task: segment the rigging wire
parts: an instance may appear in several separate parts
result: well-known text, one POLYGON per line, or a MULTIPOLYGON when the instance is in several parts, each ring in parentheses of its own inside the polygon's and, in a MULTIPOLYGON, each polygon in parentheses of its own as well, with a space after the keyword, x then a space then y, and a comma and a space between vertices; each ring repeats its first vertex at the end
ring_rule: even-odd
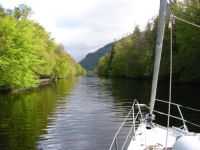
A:
MULTIPOLYGON (((172 102, 171 104, 175 106, 178 106, 186 110, 197 111, 195 112, 200 112, 200 109, 194 108, 191 107, 178 104, 172 102)), ((165 103, 169 104, 167 103, 170 103, 164 100, 156 99, 156 101, 165 103)))
POLYGON ((167 126, 167 133, 165 147, 167 150, 168 136, 169 132, 170 120, 171 109, 172 93, 172 80, 173 66, 172 67, 173 61, 173 54, 172 56, 173 48, 173 29, 174 17, 171 13, 170 18, 169 26, 170 30, 170 69, 169 84, 169 96, 168 111, 167 126))
MULTIPOLYGON (((200 7, 191 5, 187 5, 185 6, 186 5, 183 6, 178 8, 183 9, 184 9, 184 6, 187 8, 185 9, 199 9, 200 7)), ((177 4, 178 3, 170 2, 169 4, 171 9, 172 8, 174 7, 172 6, 177 4)), ((189 15, 189 14, 188 13, 188 15, 189 15)))
MULTIPOLYGON (((191 25, 200 29, 200 25, 197 24, 182 18, 175 15, 174 16, 171 10, 170 15, 169 25, 170 31, 170 68, 169 85, 169 98, 168 107, 167 124, 167 132, 165 145, 165 149, 167 149, 168 141, 169 132, 170 122, 171 109, 172 93, 172 81, 173 65, 173 25, 175 22, 175 20, 178 20, 184 23, 191 25)), ((187 123, 194 125, 197 125, 193 123, 187 121, 187 123)), ((169 1, 169 8, 170 10, 171 1, 169 1)), ((187 127, 185 126, 186 131, 187 131, 187 127)), ((179 106, 178 108, 180 109, 179 106)))
MULTIPOLYGON (((190 121, 184 119, 184 120, 183 119, 173 115, 169 115, 171 118, 173 118, 179 120, 187 122, 186 123, 196 127, 199 128, 200 128, 200 125, 196 123, 194 123, 190 121)), ((156 113, 164 116, 169 116, 167 115, 169 114, 167 114, 163 112, 157 111, 159 110, 156 110, 152 111, 156 113)))
POLYGON ((173 15, 175 19, 185 23, 191 25, 200 29, 200 25, 199 25, 187 20, 180 17, 178 17, 174 15, 173 15))
MULTIPOLYGON (((177 17, 173 11, 172 4, 173 6, 173 0, 168 0, 168 3, 169 9, 171 13, 169 14, 172 14, 174 18, 180 21, 193 26, 199 28, 200 28, 200 25, 197 24, 193 22, 178 16, 177 17)), ((186 16, 184 17, 188 17, 190 16, 183 13, 182 15, 186 16)))

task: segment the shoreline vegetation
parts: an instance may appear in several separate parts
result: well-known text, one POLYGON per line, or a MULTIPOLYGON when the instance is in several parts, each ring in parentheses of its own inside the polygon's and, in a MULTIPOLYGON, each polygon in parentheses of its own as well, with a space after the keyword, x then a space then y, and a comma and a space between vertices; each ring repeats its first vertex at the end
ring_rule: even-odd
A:
POLYGON ((4 8, 0 6, 0 91, 19 91, 21 90, 35 88, 39 86, 48 84, 53 81, 66 78, 83 75, 87 72, 66 52, 63 45, 56 43, 49 33, 38 23, 30 19, 30 15, 32 14, 31 8, 23 4, 22 4, 12 10, 4 8))
MULTIPOLYGON (((157 17, 152 22, 148 23, 145 29, 142 31, 136 26, 133 33, 117 41, 112 44, 112 50, 102 57, 100 59, 94 71, 100 76, 114 78, 131 78, 135 79, 150 78, 151 80, 153 66, 155 43, 156 45, 156 39, 157 17)), ((200 36, 200 30, 194 27, 176 20, 176 22, 173 26, 173 81, 177 83, 200 83, 200 71, 199 67, 200 63, 200 46, 199 42, 200 36)), ((188 1, 173 2, 171 9, 175 15, 191 21, 197 24, 200 24, 200 2, 196 0, 186 0, 188 1)), ((161 65, 160 72, 160 80, 165 80, 165 81, 169 79, 169 61, 170 55, 169 51, 170 47, 170 32, 167 24, 165 33, 163 49, 161 65)))

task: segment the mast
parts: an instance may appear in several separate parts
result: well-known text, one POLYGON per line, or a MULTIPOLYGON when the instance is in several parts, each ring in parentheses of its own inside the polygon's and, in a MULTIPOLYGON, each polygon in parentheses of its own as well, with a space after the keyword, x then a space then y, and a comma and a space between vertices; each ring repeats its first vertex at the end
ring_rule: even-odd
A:
POLYGON ((160 65, 162 51, 164 35, 165 31, 166 18, 167 14, 167 0, 160 0, 159 21, 158 19, 157 37, 156 42, 155 56, 154 67, 153 74, 152 87, 151 91, 150 108, 150 114, 153 114, 154 107, 155 103, 157 90, 158 80, 160 65))

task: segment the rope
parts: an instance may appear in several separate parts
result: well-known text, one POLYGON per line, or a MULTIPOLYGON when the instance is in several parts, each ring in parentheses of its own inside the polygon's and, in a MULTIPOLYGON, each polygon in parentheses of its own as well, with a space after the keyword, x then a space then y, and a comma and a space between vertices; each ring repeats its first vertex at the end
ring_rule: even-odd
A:
POLYGON ((200 125, 196 123, 195 123, 185 120, 185 122, 196 127, 200 128, 200 125))
MULTIPOLYGON (((191 122, 186 120, 183 120, 182 118, 171 115, 169 115, 170 117, 181 121, 185 121, 187 123, 196 127, 200 128, 200 125, 196 123, 191 122)), ((166 114, 166 113, 155 110, 153 112, 157 113, 164 116, 168 116, 168 114, 166 114)))
POLYGON ((200 112, 200 109, 198 109, 194 108, 181 105, 178 105, 181 107, 185 109, 192 110, 192 111, 196 111, 200 112))
MULTIPOLYGON (((178 106, 185 109, 193 111, 200 112, 200 109, 194 108, 187 106, 182 105, 171 102, 172 105, 178 106)), ((156 101, 163 102, 163 103, 167 103, 168 105, 169 102, 163 100, 157 99, 156 100, 156 101)))
MULTIPOLYGON (((176 116, 170 115, 169 114, 170 117, 181 121, 185 121, 187 123, 196 127, 200 128, 200 124, 194 123, 190 121, 186 120, 176 116)), ((167 116, 169 115, 163 112, 157 111, 159 110, 156 110, 152 111, 161 115, 169 117, 167 116)), ((171 104, 176 105, 174 106, 179 106, 184 108, 185 106, 180 105, 172 102, 171 104)), ((165 103, 169 103, 167 102, 162 100, 156 99, 156 101, 164 102, 165 103)), ((148 109, 150 109, 150 107, 146 105, 143 106, 146 107, 148 109)), ((197 111, 200 111, 200 110, 197 109, 197 111)), ((190 106, 189 108, 191 108, 190 106)))
POLYGON ((169 85, 169 96, 168 111, 167 126, 167 133, 165 147, 167 150, 168 136, 169 132, 170 120, 170 116, 169 116, 171 113, 171 109, 172 93, 172 79, 173 65, 172 67, 173 61, 172 51, 173 49, 173 24, 174 18, 172 14, 170 17, 170 22, 169 26, 170 30, 170 70, 169 85))
POLYGON ((173 15, 175 19, 179 20, 180 21, 188 24, 198 28, 200 29, 200 25, 194 23, 185 19, 178 17, 174 15, 173 15))

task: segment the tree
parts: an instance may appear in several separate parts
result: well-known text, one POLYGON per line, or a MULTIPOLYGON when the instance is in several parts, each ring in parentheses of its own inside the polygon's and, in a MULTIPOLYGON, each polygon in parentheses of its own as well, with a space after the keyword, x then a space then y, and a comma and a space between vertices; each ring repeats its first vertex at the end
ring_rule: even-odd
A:
MULTIPOLYGON (((45 78, 51 79, 58 78, 66 78, 70 76, 80 75, 80 74, 85 72, 75 61, 64 49, 64 47, 57 43, 51 38, 49 33, 45 31, 43 27, 37 23, 28 19, 30 13, 30 9, 25 5, 21 5, 13 10, 6 11, 5 15, 0 16, 0 80, 0 87, 7 87, 12 89, 19 88, 26 88, 38 86, 40 83, 40 79, 45 78)), ((0 12, 4 12, 4 9, 0 9, 0 12)))
POLYGON ((14 8, 13 12, 13 16, 17 19, 19 20, 20 19, 26 19, 30 16, 32 12, 31 8, 24 4, 23 4, 19 5, 19 6, 14 8))
POLYGON ((0 4, 0 17, 4 17, 6 14, 4 9, 0 4))

